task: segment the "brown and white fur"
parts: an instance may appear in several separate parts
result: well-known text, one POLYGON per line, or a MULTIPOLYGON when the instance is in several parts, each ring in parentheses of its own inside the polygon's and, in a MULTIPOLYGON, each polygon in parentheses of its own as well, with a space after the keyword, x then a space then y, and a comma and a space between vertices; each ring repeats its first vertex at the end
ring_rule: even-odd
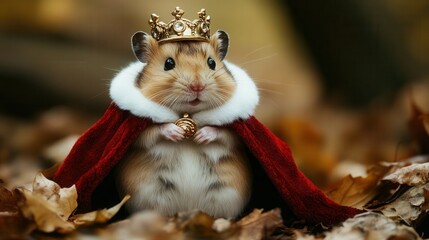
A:
POLYGON ((110 93, 113 99, 118 106, 138 116, 150 118, 156 123, 144 130, 123 159, 116 172, 117 186, 122 195, 128 194, 132 196, 126 206, 132 212, 144 209, 152 209, 170 216, 178 212, 198 209, 216 217, 233 218, 240 214, 246 205, 251 195, 251 173, 240 141, 234 133, 222 126, 240 118, 244 119, 252 115, 259 98, 254 83, 243 70, 223 60, 227 51, 229 38, 225 32, 219 30, 211 37, 210 42, 193 41, 158 43, 155 39, 142 32, 137 32, 132 38, 134 53, 141 63, 134 63, 119 73, 112 82, 110 93), (189 113, 196 122, 199 129, 194 137, 190 139, 184 138, 184 131, 173 123, 184 113, 189 113), (167 69, 166 61, 170 58, 174 60, 174 68, 171 63, 167 69), (216 66, 208 64, 209 57, 214 61, 216 66))

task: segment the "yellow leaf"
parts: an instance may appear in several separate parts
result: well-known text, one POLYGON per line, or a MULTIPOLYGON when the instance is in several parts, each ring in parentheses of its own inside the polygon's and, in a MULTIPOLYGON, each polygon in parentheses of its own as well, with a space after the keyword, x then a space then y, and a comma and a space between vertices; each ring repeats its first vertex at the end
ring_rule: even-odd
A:
POLYGON ((69 188, 62 188, 56 183, 44 177, 43 173, 38 173, 35 178, 33 185, 33 194, 39 195, 49 202, 52 207, 55 211, 63 220, 67 220, 73 212, 78 206, 77 201, 77 193, 76 189, 74 185, 69 188))
POLYGON ((103 209, 83 214, 79 214, 74 216, 70 219, 76 226, 88 225, 95 224, 104 223, 110 220, 120 209, 129 199, 131 197, 128 195, 126 196, 125 196, 121 202, 114 206, 108 209, 103 209))
POLYGON ((22 190, 26 200, 25 204, 21 208, 24 215, 28 218, 33 218, 36 225, 39 230, 45 232, 52 232, 56 231, 64 233, 70 232, 75 229, 74 225, 61 217, 56 211, 55 207, 40 194, 35 194, 27 189, 22 190))
POLYGON ((20 207, 23 213, 28 219, 33 219, 39 230, 45 232, 51 232, 55 231, 60 232, 68 232, 73 231, 76 227, 71 223, 67 221, 77 206, 77 192, 75 186, 68 188, 62 188, 54 182, 44 177, 42 173, 37 174, 33 183, 33 187, 32 191, 25 189, 20 189, 26 199, 25 203, 20 207))
POLYGON ((240 234, 238 238, 240 240, 255 240, 264 239, 277 227, 283 224, 283 221, 281 216, 281 212, 279 208, 277 208, 263 213, 261 209, 254 209, 253 212, 243 218, 236 224, 241 227, 240 234))
POLYGON ((379 166, 373 168, 369 170, 367 177, 353 177, 349 175, 344 178, 341 182, 338 187, 326 193, 331 199, 340 204, 357 208, 361 208, 377 194, 377 189, 378 183, 385 174, 390 168, 386 167, 379 166))

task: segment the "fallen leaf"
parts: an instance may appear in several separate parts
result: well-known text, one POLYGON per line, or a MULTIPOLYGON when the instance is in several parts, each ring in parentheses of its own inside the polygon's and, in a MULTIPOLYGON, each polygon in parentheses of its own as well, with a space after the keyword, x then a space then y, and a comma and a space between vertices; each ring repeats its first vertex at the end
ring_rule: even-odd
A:
POLYGON ((112 224, 106 229, 99 231, 101 236, 111 239, 141 239, 156 240, 160 239, 167 240, 186 240, 212 239, 215 240, 256 240, 269 239, 274 230, 281 226, 283 222, 280 213, 280 209, 276 209, 266 212, 256 208, 254 211, 237 222, 224 219, 215 219, 207 214, 200 211, 184 212, 179 213, 174 217, 169 219, 156 212, 148 211, 143 211, 135 214, 130 218, 117 223, 112 224))
POLYGON ((280 209, 277 208, 263 213, 261 209, 256 209, 251 213, 236 223, 241 229, 238 239, 241 240, 254 240, 267 239, 275 229, 283 224, 283 222, 280 209))
POLYGON ((127 195, 120 203, 109 209, 104 209, 82 214, 72 216, 72 215, 77 207, 77 192, 75 186, 68 188, 62 188, 56 183, 44 177, 42 173, 36 175, 33 183, 32 190, 24 189, 25 188, 20 189, 26 199, 25 203, 21 205, 21 210, 25 217, 33 220, 37 226, 38 230, 45 232, 50 232, 69 233, 76 229, 79 226, 88 226, 88 225, 104 223, 110 220, 120 209, 129 198, 127 195))
POLYGON ((349 175, 344 178, 337 187, 331 190, 326 193, 331 199, 340 204, 357 208, 363 208, 377 193, 377 187, 380 180, 384 175, 390 168, 381 166, 376 166, 368 170, 367 177, 353 177, 349 175))
POLYGON ((416 163, 409 166, 403 167, 398 169, 384 177, 383 180, 388 181, 389 181, 400 184, 405 184, 410 186, 414 186, 426 184, 429 180, 429 163, 424 163, 418 164, 416 163))
POLYGON ((21 205, 21 210, 25 217, 29 219, 33 219, 38 229, 44 232, 53 232, 55 231, 65 233, 73 231, 75 227, 72 223, 67 221, 69 217, 77 207, 77 192, 74 186, 67 188, 62 188, 54 182, 45 178, 42 173, 38 173, 35 178, 32 186, 32 190, 24 189, 25 188, 20 189, 26 199, 25 203, 21 205))
POLYGON ((132 215, 131 217, 125 220, 111 224, 105 229, 98 232, 98 235, 103 237, 103 239, 151 239, 174 240, 185 239, 182 232, 178 231, 178 224, 172 220, 170 222, 168 219, 157 212, 153 211, 142 211, 132 215))
POLYGON ((47 201, 45 197, 39 194, 35 194, 29 190, 23 189, 22 192, 25 196, 26 200, 25 204, 21 208, 21 209, 25 217, 29 219, 33 219, 37 226, 38 230, 45 232, 52 232, 56 231, 62 233, 67 233, 73 231, 75 227, 73 223, 69 222, 57 213, 55 208, 51 202, 47 201))
POLYGON ((75 226, 85 226, 94 224, 98 224, 105 223, 111 219, 129 199, 131 197, 128 195, 123 198, 121 202, 114 206, 108 209, 103 209, 87 213, 75 215, 70 218, 70 222, 71 220, 75 226))
POLYGON ((413 228, 402 225, 381 214, 373 212, 367 212, 358 215, 343 222, 342 226, 334 228, 332 231, 326 233, 325 240, 341 240, 345 239, 362 240, 386 240, 390 239, 413 240, 421 239, 420 238, 413 228))
POLYGON ((15 212, 19 211, 19 208, 17 204, 18 202, 18 198, 14 193, 10 191, 1 184, 0 185, 0 212, 15 212))
POLYGON ((20 211, 19 206, 22 203, 23 199, 19 191, 10 191, 0 184, 0 239, 12 238, 16 237, 21 236, 30 232, 33 228, 32 223, 24 217, 20 211))
POLYGON ((188 213, 180 214, 179 219, 179 231, 183 232, 184 235, 191 239, 221 239, 221 235, 223 239, 228 238, 235 233, 231 231, 225 231, 219 234, 213 227, 215 219, 209 215, 200 211, 196 212, 192 212, 188 213))
POLYGON ((64 220, 68 220, 70 216, 78 206, 77 201, 77 191, 74 185, 69 188, 62 188, 56 183, 46 178, 42 173, 38 173, 35 178, 33 183, 33 187, 32 194, 40 197, 46 200, 50 207, 64 220))
POLYGON ((236 223, 239 225, 247 225, 258 220, 262 214, 263 213, 263 209, 254 209, 252 212, 241 219, 236 223))
POLYGON ((429 182, 428 184, 419 186, 412 187, 394 201, 385 205, 383 205, 378 208, 373 210, 380 211, 386 216, 399 221, 403 221, 410 225, 414 225, 420 220, 428 213, 429 209, 428 204, 429 200, 426 193, 429 191, 429 182))

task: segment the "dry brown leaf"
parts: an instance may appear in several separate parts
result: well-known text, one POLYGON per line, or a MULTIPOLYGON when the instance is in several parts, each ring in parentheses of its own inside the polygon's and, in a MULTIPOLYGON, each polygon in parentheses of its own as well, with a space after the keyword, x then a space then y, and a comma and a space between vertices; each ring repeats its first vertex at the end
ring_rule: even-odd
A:
POLYGON ((45 199, 49 204, 55 211, 63 220, 68 220, 71 215, 78 206, 77 201, 77 191, 74 185, 69 188, 62 188, 56 183, 46 178, 42 173, 38 173, 35 178, 32 191, 33 195, 38 195, 45 199))
POLYGON ((168 219, 157 212, 151 211, 142 211, 133 215, 129 218, 125 220, 111 224, 107 228, 102 230, 98 232, 98 235, 103 237, 103 239, 147 239, 149 240, 154 239, 158 240, 159 239, 167 240, 186 239, 183 237, 183 233, 179 232, 178 228, 178 224, 172 221, 168 221, 168 219))
POLYGON ((384 181, 411 186, 413 186, 393 201, 382 205, 373 210, 380 211, 390 218, 403 221, 410 225, 416 226, 424 216, 426 216, 429 210, 429 200, 427 194, 429 190, 429 163, 416 163, 405 167, 399 168, 383 178, 384 181))
POLYGON ((382 206, 374 210, 381 211, 384 215, 393 219, 400 220, 405 222, 409 225, 413 225, 417 222, 424 216, 428 213, 429 209, 428 203, 429 201, 425 192, 429 191, 429 183, 421 186, 412 187, 394 201, 388 204, 382 206))
POLYGON ((251 213, 247 216, 243 218, 235 224, 241 227, 240 234, 238 238, 240 240, 255 240, 266 239, 275 229, 283 224, 283 222, 280 209, 277 208, 264 213, 260 209, 256 209, 251 213))
POLYGON ((94 224, 98 224, 105 223, 111 219, 129 199, 131 197, 128 195, 123 198, 121 202, 114 206, 108 209, 103 209, 87 213, 75 215, 68 220, 72 221, 75 226, 85 226, 94 224))
POLYGON ((44 232, 52 232, 56 231, 61 232, 72 232, 76 227, 71 223, 67 221, 69 217, 77 207, 77 192, 74 186, 67 188, 62 188, 54 182, 46 178, 39 172, 34 179, 32 191, 25 189, 21 189, 21 190, 25 197, 26 201, 21 207, 23 213, 28 219, 33 219, 38 229, 44 232))
POLYGON ((69 222, 58 214, 53 204, 47 200, 44 196, 39 194, 35 194, 29 190, 23 189, 22 191, 26 199, 25 204, 20 208, 25 216, 30 219, 33 219, 39 230, 45 232, 53 232, 55 231, 63 233, 67 233, 73 231, 76 227, 70 222, 69 222))
POLYGON ((69 233, 76 229, 78 226, 104 223, 111 219, 119 210, 122 206, 129 198, 127 195, 120 203, 109 209, 104 209, 84 214, 73 216, 72 215, 77 207, 77 192, 75 186, 68 188, 62 188, 56 183, 44 177, 42 173, 38 173, 34 180, 32 191, 22 188, 21 190, 26 200, 24 204, 22 204, 21 209, 25 217, 34 221, 40 231, 47 232, 52 232, 69 233))
POLYGON ((400 184, 405 184, 410 186, 414 186, 426 184, 429 180, 429 163, 422 163, 420 164, 413 164, 409 166, 403 167, 398 169, 384 177, 383 180, 385 180, 400 184))
POLYGON ((224 219, 216 219, 202 212, 187 212, 179 213, 176 217, 168 219, 155 212, 147 211, 143 211, 136 214, 126 220, 110 225, 107 229, 100 231, 101 236, 110 239, 115 239, 119 238, 126 239, 141 239, 156 240, 161 239, 166 240, 170 239, 178 240, 182 239, 191 240, 203 239, 244 240, 254 240, 269 239, 271 233, 278 227, 282 225, 282 220, 279 208, 263 213, 262 210, 256 209, 252 213, 235 223, 224 219), (219 224, 226 224, 221 227, 220 231, 219 224))
POLYGON ((23 199, 20 192, 16 191, 12 192, 0 185, 0 239, 4 239, 16 237, 30 232, 33 228, 32 224, 22 215, 19 208, 19 204, 22 204, 23 199))
POLYGON ((262 214, 263 213, 263 209, 254 209, 252 212, 241 219, 236 223, 239 225, 246 225, 258 220, 262 214))
POLYGON ((414 229, 397 223, 387 217, 377 213, 372 212, 368 212, 357 215, 345 221, 341 227, 334 228, 334 229, 326 234, 325 240, 342 240, 346 239, 361 240, 386 240, 390 239, 413 240, 421 239, 420 238, 414 229))
POLYGON ((383 176, 388 171, 389 167, 376 166, 370 169, 366 177, 353 177, 349 175, 342 180, 338 187, 334 189, 327 192, 327 195, 336 202, 343 205, 350 206, 357 208, 363 208, 365 204, 369 202, 377 193, 377 189, 378 183, 383 176))

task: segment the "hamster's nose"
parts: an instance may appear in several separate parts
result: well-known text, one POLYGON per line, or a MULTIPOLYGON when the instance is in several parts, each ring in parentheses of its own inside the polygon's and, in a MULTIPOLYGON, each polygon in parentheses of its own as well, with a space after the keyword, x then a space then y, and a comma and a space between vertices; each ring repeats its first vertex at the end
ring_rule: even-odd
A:
POLYGON ((199 81, 195 81, 193 82, 189 85, 189 89, 194 92, 200 92, 204 90, 205 86, 199 81))

